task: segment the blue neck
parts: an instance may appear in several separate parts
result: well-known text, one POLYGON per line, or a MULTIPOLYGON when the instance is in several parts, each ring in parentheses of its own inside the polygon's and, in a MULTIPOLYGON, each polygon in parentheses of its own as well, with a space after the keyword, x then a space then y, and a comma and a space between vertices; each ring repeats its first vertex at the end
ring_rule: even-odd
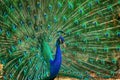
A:
POLYGON ((60 45, 58 44, 56 44, 56 50, 55 59, 54 60, 50 62, 50 78, 55 78, 53 77, 57 76, 58 73, 61 65, 62 59, 60 45))
POLYGON ((61 61, 62 57, 61 56, 61 52, 60 45, 59 45, 57 46, 56 47, 56 52, 54 61, 61 61))

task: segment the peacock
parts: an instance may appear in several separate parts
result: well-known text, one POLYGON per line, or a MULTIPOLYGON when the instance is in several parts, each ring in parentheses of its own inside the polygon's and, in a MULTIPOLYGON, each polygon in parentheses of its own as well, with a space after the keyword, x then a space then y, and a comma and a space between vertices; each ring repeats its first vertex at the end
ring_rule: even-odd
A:
POLYGON ((91 76, 91 72, 95 73, 98 77, 105 78, 114 78, 117 74, 120 69, 120 11, 120 0, 0 0, 0 63, 3 64, 3 79, 6 80, 54 80, 55 77, 59 75, 62 76, 74 77, 80 80, 94 80, 95 78, 91 76))

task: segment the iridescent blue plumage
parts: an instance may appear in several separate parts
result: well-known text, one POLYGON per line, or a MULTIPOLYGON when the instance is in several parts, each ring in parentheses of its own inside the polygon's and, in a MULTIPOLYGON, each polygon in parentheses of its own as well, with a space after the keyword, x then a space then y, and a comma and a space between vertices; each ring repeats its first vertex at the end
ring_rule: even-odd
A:
POLYGON ((56 42, 56 50, 55 59, 54 60, 50 60, 50 79, 54 79, 58 73, 59 72, 62 61, 62 55, 60 47, 60 43, 62 42, 63 44, 64 40, 64 39, 61 35, 56 42))

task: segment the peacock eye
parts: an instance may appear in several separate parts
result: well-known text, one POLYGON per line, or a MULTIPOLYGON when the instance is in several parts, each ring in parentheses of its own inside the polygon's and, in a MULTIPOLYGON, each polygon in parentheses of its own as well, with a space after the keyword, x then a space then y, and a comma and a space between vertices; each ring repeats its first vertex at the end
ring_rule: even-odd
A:
POLYGON ((58 2, 58 8, 61 8, 62 6, 61 2, 58 2))
POLYGON ((39 8, 40 8, 41 5, 40 2, 37 2, 36 7, 39 8))
POLYGON ((0 28, 0 32, 2 32, 2 28, 0 28))
POLYGON ((51 12, 52 8, 52 5, 49 4, 49 9, 51 12))
POLYGON ((22 8, 22 3, 20 3, 18 4, 19 8, 22 8))

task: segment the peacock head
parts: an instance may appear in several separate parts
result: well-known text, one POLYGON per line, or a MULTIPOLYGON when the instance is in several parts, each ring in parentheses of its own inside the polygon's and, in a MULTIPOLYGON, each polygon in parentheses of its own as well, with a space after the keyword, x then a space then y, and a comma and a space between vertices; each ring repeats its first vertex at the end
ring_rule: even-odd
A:
POLYGON ((57 39, 56 46, 60 46, 58 45, 63 44, 64 47, 66 47, 65 42, 64 44, 65 41, 63 37, 61 36, 57 39))

